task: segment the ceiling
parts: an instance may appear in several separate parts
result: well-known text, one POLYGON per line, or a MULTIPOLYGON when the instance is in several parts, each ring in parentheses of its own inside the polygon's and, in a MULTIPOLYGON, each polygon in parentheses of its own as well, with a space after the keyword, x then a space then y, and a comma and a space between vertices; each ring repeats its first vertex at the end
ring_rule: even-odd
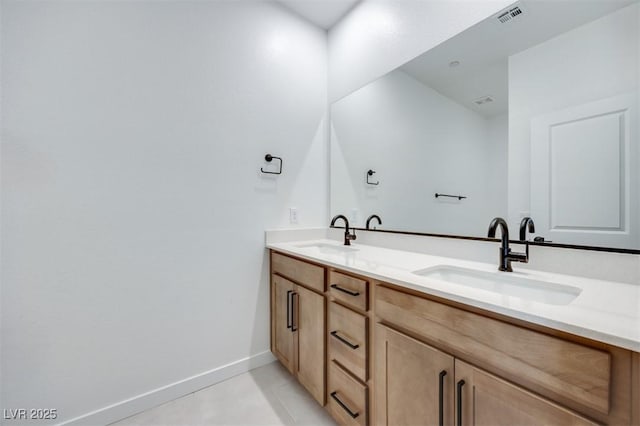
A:
POLYGON ((521 15, 506 23, 501 23, 493 16, 409 62, 400 68, 418 80, 457 102, 487 117, 506 113, 508 105, 508 57, 514 54, 614 11, 639 0, 582 0, 578 3, 572 0, 561 1, 553 0, 521 0, 516 4, 524 11, 521 15), (492 96, 493 101, 479 106, 472 101, 488 95, 492 96), (450 67, 452 61, 458 61, 459 65, 450 67))
POLYGON ((334 25, 354 7, 360 0, 277 0, 282 4, 289 9, 316 25, 326 30, 330 29, 334 25))

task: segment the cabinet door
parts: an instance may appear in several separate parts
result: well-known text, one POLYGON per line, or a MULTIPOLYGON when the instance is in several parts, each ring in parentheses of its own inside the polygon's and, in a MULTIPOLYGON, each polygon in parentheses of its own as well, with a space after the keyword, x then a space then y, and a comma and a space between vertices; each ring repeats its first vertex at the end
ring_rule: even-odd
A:
POLYGON ((376 352, 374 386, 376 412, 375 419, 378 424, 398 426, 405 425, 436 425, 440 424, 451 425, 453 421, 453 394, 454 358, 432 347, 380 324, 376 324, 375 336, 376 352))
POLYGON ((596 424, 578 414, 531 393, 520 387, 507 382, 484 371, 456 359, 455 364, 455 383, 456 425, 520 426, 559 425, 592 425, 596 424))
POLYGON ((325 405, 325 349, 326 345, 325 324, 325 297, 299 286, 296 286, 293 299, 294 309, 296 318, 294 326, 297 336, 297 348, 298 352, 297 375, 299 381, 321 405, 325 405))
POLYGON ((291 305, 295 284, 277 275, 272 275, 271 298, 271 316, 272 352, 293 375, 295 363, 294 338, 294 333, 291 326, 294 319, 291 305))

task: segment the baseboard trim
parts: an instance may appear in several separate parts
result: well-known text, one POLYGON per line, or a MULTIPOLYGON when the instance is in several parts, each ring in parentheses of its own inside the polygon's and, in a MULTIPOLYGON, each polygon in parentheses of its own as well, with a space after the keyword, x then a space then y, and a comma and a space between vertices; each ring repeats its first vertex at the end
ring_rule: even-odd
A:
POLYGON ((275 358, 269 350, 257 354, 184 379, 119 402, 62 422, 58 426, 105 425, 117 421, 202 389, 253 369, 274 362, 275 358))

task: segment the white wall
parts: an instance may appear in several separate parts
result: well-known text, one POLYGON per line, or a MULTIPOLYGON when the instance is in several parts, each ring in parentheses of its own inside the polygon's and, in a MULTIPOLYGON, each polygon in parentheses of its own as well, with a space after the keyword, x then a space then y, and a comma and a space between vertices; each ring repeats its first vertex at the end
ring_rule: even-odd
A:
POLYGON ((237 371, 269 359, 267 256, 264 249, 264 228, 288 226, 288 206, 298 207, 301 227, 326 225, 327 169, 322 119, 326 111, 326 34, 271 3, 259 2, 40 2, 8 1, 2 2, 2 396, 2 408, 57 408, 61 422, 183 380, 172 395, 170 387, 136 405, 117 406, 79 423, 104 423, 225 376, 215 369, 248 357, 255 357, 224 371, 237 371), (284 173, 277 178, 259 174, 266 152, 284 157, 284 173))
POLYGON ((508 190, 508 113, 504 113, 488 119, 488 135, 489 141, 486 154, 489 159, 490 165, 488 177, 488 181, 492 186, 486 195, 487 199, 486 204, 494 207, 496 213, 505 219, 508 211, 508 202, 507 198, 508 190))
POLYGON ((402 71, 396 70, 369 84, 332 105, 331 186, 331 215, 342 213, 349 215, 354 225, 362 226, 369 215, 375 213, 382 217, 384 228, 389 229, 480 236, 485 236, 488 224, 493 217, 506 215, 506 115, 488 119, 444 96, 402 71), (376 171, 371 180, 380 182, 378 186, 366 185, 365 174, 369 168, 376 171), (462 194, 468 199, 434 198, 435 192, 449 194, 462 194))
POLYGON ((528 212, 530 207, 530 151, 531 119, 543 114, 621 94, 640 90, 640 6, 636 3, 510 57, 509 62, 509 142, 508 175, 509 225, 518 226, 521 212, 528 212))
POLYGON ((411 0, 399 1, 377 0, 365 0, 357 5, 343 20, 330 29, 328 36, 330 101, 335 101, 381 76, 508 6, 514 0, 411 0))

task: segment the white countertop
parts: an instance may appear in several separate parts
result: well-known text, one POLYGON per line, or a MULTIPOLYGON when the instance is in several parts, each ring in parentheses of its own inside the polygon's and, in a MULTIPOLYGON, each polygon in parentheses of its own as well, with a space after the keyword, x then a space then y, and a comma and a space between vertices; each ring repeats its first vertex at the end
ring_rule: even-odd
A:
POLYGON ((640 285, 612 282, 531 270, 518 270, 518 263, 513 263, 514 273, 497 272, 497 258, 495 264, 475 262, 353 243, 351 247, 358 250, 345 253, 330 253, 314 247, 299 247, 305 245, 320 243, 341 246, 336 240, 305 240, 290 242, 268 243, 266 247, 285 253, 422 292, 483 309, 635 351, 640 353, 640 285), (521 277, 577 287, 583 290, 573 301, 566 305, 552 305, 465 286, 417 275, 411 272, 440 265, 445 265, 501 274, 511 274, 515 277, 521 277))

